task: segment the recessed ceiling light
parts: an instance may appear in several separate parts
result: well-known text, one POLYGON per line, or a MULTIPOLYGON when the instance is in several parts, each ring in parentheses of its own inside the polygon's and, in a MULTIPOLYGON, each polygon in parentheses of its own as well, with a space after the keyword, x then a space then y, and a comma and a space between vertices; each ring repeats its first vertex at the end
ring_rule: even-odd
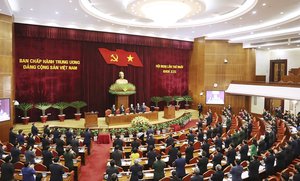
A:
POLYGON ((242 20, 244 18, 241 17, 238 19, 242 20))
POLYGON ((256 11, 252 11, 252 14, 256 14, 257 12, 256 11))
POLYGON ((261 46, 258 46, 258 48, 261 48, 261 46))
POLYGON ((79 9, 76 8, 73 10, 77 11, 79 9))
POLYGON ((263 3, 262 6, 266 6, 266 3, 263 3))
POLYGON ((270 48, 268 48, 266 49, 270 50, 270 48))
POLYGON ((30 11, 33 11, 33 8, 30 8, 30 11))
POLYGON ((69 0, 69 3, 72 3, 72 0, 69 0))
POLYGON ((254 32, 250 32, 250 34, 254 34, 254 32))
POLYGON ((281 15, 285 13, 284 12, 280 12, 281 15))
POLYGON ((297 47, 299 47, 300 45, 298 43, 297 47))
POLYGON ((195 31, 192 31, 192 33, 195 33, 195 31))
POLYGON ((55 14, 59 14, 58 10, 57 12, 56 10, 55 14))
POLYGON ((1 9, 0 9, 1 12, 3 10, 1 9))

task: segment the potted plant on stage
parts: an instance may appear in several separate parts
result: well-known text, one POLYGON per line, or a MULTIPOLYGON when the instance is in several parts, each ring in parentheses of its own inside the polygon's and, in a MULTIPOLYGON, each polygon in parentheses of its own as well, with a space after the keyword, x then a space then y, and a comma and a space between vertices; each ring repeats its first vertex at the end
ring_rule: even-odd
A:
POLYGON ((183 98, 186 103, 185 105, 185 109, 189 109, 190 107, 189 102, 192 102, 193 100, 191 96, 187 95, 185 96, 183 96, 183 98))
POLYGON ((176 101, 175 110, 177 110, 177 112, 180 108, 179 102, 184 101, 183 97, 179 96, 174 96, 174 100, 176 101))
POLYGON ((169 106, 171 101, 172 102, 173 101, 173 97, 169 96, 164 96, 163 99, 166 103, 167 105, 168 108, 169 106))
POLYGON ((86 102, 82 101, 73 101, 75 102, 71 102, 70 105, 70 106, 75 108, 76 109, 76 113, 74 114, 75 116, 75 120, 80 120, 81 116, 80 109, 86 106, 87 106, 86 102))
POLYGON ((30 117, 28 117, 28 110, 29 110, 33 108, 33 104, 29 103, 21 103, 18 105, 16 105, 16 109, 17 108, 23 111, 23 115, 22 120, 24 125, 25 123, 25 125, 28 124, 30 117))
POLYGON ((59 119, 62 123, 65 119, 65 113, 64 115, 63 110, 70 106, 70 104, 66 102, 59 102, 54 104, 53 103, 52 107, 59 110, 60 112, 58 116, 59 119))
POLYGON ((158 103, 162 101, 162 98, 157 96, 153 96, 155 97, 151 97, 151 101, 155 103, 154 111, 155 109, 155 111, 159 111, 159 108, 158 103))
POLYGON ((47 121, 48 116, 46 114, 46 110, 50 108, 52 105, 52 104, 45 102, 41 102, 43 103, 39 103, 35 105, 35 108, 40 109, 42 112, 42 116, 40 116, 41 118, 41 122, 44 123, 47 121))

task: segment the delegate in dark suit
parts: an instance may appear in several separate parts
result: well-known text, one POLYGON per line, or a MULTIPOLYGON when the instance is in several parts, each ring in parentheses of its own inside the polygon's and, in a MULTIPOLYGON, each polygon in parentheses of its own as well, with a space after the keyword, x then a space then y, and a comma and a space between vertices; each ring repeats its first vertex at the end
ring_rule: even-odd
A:
POLYGON ((227 163, 228 165, 233 164, 236 156, 236 152, 235 149, 231 148, 230 148, 227 153, 226 155, 227 157, 227 163))
POLYGON ((63 177, 61 176, 65 173, 64 172, 63 166, 60 165, 56 163, 54 163, 49 166, 50 173, 51 171, 50 181, 63 181, 63 177))
POLYGON ((22 171, 23 181, 35 181, 35 179, 33 175, 37 172, 33 169, 34 168, 28 167, 28 164, 27 166, 22 168, 21 173, 22 171))
POLYGON ((53 154, 47 149, 42 151, 43 160, 43 164, 49 169, 49 167, 52 163, 53 154))
POLYGON ((136 163, 130 167, 131 174, 130 181, 138 181, 138 173, 142 171, 143 169, 143 167, 137 163, 136 163))
POLYGON ((74 169, 74 165, 73 160, 75 157, 76 156, 72 153, 70 152, 72 151, 68 150, 68 147, 66 151, 63 155, 63 156, 65 160, 65 166, 69 168, 69 171, 72 171, 74 169))
POLYGON ((148 162, 148 167, 151 168, 156 159, 156 157, 157 155, 155 151, 154 152, 152 148, 147 154, 148 162))
POLYGON ((65 142, 59 138, 56 140, 56 151, 57 151, 59 156, 63 155, 64 151, 64 148, 65 142))
POLYGON ((123 142, 124 144, 123 140, 120 139, 120 136, 117 136, 117 140, 116 138, 113 143, 113 147, 116 147, 117 144, 119 148, 121 150, 123 150, 123 142))
POLYGON ((213 162, 213 166, 214 168, 217 164, 221 164, 221 162, 223 158, 223 154, 219 152, 213 157, 212 162, 213 162))
POLYGON ((206 172, 207 170, 208 158, 204 156, 201 158, 200 159, 197 164, 197 165, 200 170, 200 174, 202 174, 206 172))
POLYGON ((115 164, 120 167, 121 167, 121 160, 123 156, 122 155, 122 151, 118 149, 116 149, 112 152, 111 157, 114 161, 115 159, 115 164))
POLYGON ((214 181, 222 181, 224 177, 224 172, 220 170, 221 171, 217 171, 212 175, 211 180, 214 181))
POLYGON ((267 176, 272 175, 273 175, 274 171, 275 171, 274 166, 275 160, 275 156, 272 154, 270 154, 270 155, 266 157, 265 162, 266 174, 267 176))
POLYGON ((113 165, 114 166, 108 166, 106 170, 106 174, 108 175, 107 180, 107 181, 111 181, 111 175, 115 173, 118 174, 119 174, 118 168, 113 165))
POLYGON ((11 151, 12 161, 10 162, 15 163, 19 161, 20 161, 20 156, 21 152, 18 148, 14 146, 14 147, 11 148, 11 151))
POLYGON ((84 134, 84 142, 83 142, 85 146, 86 144, 88 151, 88 155, 90 155, 90 151, 91 141, 92 135, 90 131, 89 130, 88 128, 84 134))
POLYGON ((249 146, 246 144, 245 144, 241 147, 240 151, 241 161, 248 160, 248 155, 247 155, 249 150, 249 146))
POLYGON ((17 134, 12 131, 12 129, 11 127, 9 134, 9 143, 14 144, 16 143, 17 134))
POLYGON ((172 165, 173 162, 177 159, 178 149, 177 148, 172 146, 172 147, 169 151, 168 153, 169 157, 169 163, 167 164, 172 165))
POLYGON ((176 172, 178 177, 181 178, 185 176, 186 175, 185 166, 186 162, 184 158, 181 158, 181 156, 179 152, 178 158, 175 160, 174 165, 176 168, 176 172))
POLYGON ((70 143, 73 151, 77 154, 75 155, 78 155, 79 151, 78 147, 80 146, 79 143, 79 141, 75 138, 73 138, 70 143))
POLYGON ((32 135, 34 136, 38 135, 39 130, 38 129, 34 124, 32 124, 31 131, 32 135))
POLYGON ((232 181, 242 181, 242 180, 241 176, 243 172, 243 167, 239 165, 234 166, 231 170, 230 173, 232 176, 232 181))
POLYGON ((249 179, 250 181, 254 181, 259 180, 259 170, 260 162, 256 159, 254 159, 254 160, 250 162, 248 167, 249 173, 249 179))
POLYGON ((3 163, 1 167, 1 174, 0 181, 12 181, 14 178, 14 167, 12 163, 10 163, 6 162, 8 163, 3 163))
POLYGON ((167 144, 166 147, 170 146, 171 145, 174 143, 174 139, 171 135, 168 139, 167 137, 166 144, 167 144))
POLYGON ((192 144, 188 146, 185 151, 185 155, 186 163, 188 164, 191 158, 192 159, 193 158, 193 154, 194 150, 193 144, 192 144))
POLYGON ((209 155, 209 149, 210 145, 206 142, 208 141, 205 141, 202 146, 203 147, 201 147, 204 152, 205 150, 206 155, 209 155))
POLYGON ((153 163, 154 175, 154 181, 158 181, 159 180, 165 176, 164 171, 165 166, 166 168, 166 164, 162 161, 160 159, 158 160, 153 163))

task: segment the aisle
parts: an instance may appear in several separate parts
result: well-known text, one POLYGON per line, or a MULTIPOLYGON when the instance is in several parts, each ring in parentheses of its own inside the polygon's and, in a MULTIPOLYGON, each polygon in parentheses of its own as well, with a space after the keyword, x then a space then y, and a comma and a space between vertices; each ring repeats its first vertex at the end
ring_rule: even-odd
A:
POLYGON ((102 181, 103 179, 103 175, 106 170, 106 162, 110 155, 109 154, 109 150, 112 145, 112 143, 108 144, 98 144, 94 142, 93 145, 91 152, 91 155, 88 156, 86 161, 86 165, 81 167, 81 175, 79 179, 79 181, 102 181))

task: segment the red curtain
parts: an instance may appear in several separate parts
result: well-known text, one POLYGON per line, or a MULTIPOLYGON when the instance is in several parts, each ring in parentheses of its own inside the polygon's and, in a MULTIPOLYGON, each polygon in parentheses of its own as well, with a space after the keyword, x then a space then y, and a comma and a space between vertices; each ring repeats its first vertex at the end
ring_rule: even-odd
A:
MULTIPOLYGON (((187 94, 188 86, 188 63, 190 56, 192 46, 191 42, 153 38, 139 36, 125 35, 58 28, 18 24, 15 24, 16 66, 16 99, 20 102, 29 102, 36 103, 44 101, 53 102, 82 100, 87 102, 88 106, 82 111, 98 111, 102 117, 106 108, 110 108, 114 101, 114 96, 108 93, 109 86, 118 78, 118 71, 124 71, 125 77, 128 81, 136 86, 137 93, 130 97, 130 103, 136 104, 144 102, 150 106, 150 96, 183 95, 187 94), (80 60, 80 64, 77 71, 49 70, 25 70, 19 62, 20 58, 63 59, 69 59, 80 60), (121 49, 132 52, 136 52, 143 64, 143 67, 121 67, 106 64, 103 58, 97 48, 106 48, 112 50, 121 49), (165 65, 182 65, 184 69, 176 69, 176 73, 163 73, 161 69, 156 68, 156 64, 165 65)), ((37 109, 30 112, 32 120, 37 121, 40 114, 37 109)), ((66 111, 68 117, 73 117, 74 109, 68 108, 66 111)), ((57 110, 49 110, 52 114, 51 119, 57 119, 57 110)))

